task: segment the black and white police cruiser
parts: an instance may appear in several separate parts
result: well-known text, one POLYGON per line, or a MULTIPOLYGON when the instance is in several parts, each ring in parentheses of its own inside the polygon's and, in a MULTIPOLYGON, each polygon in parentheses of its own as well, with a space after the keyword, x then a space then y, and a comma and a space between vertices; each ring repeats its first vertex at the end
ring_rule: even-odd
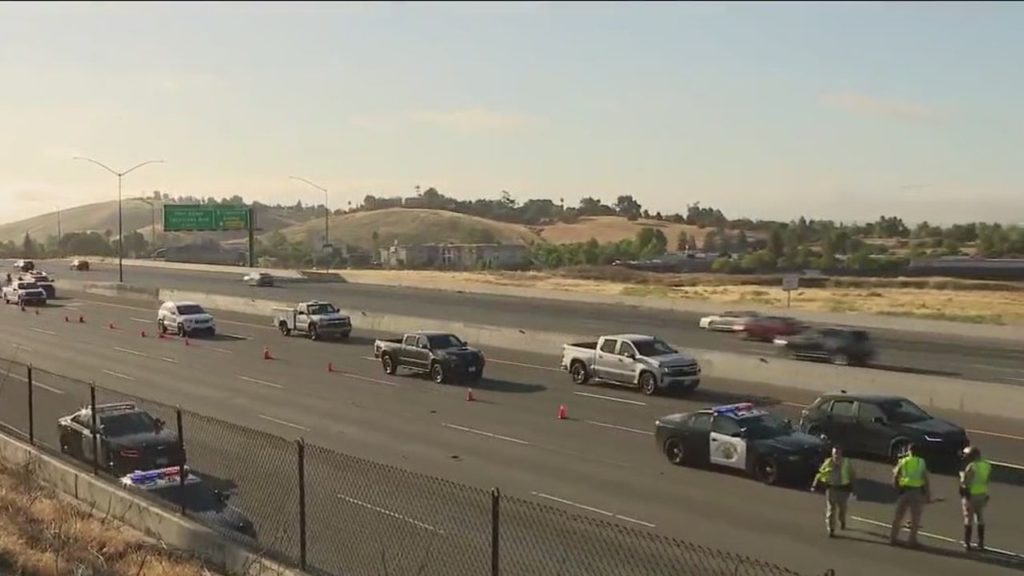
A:
POLYGON ((783 482, 809 482, 827 455, 828 445, 822 438, 800 432, 789 422, 765 410, 756 408, 752 403, 741 403, 714 407, 694 412, 669 415, 658 419, 655 424, 655 435, 658 447, 672 464, 722 467, 737 470, 768 484, 777 484, 783 482))

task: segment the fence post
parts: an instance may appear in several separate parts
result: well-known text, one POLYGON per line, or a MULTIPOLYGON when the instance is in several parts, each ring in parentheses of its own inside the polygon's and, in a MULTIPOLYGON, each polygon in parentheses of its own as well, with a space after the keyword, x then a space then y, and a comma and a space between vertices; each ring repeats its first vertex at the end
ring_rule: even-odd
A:
POLYGON ((307 532, 306 499, 305 464, 305 447, 304 438, 296 440, 297 448, 298 484, 299 492, 299 529, 300 551, 300 570, 307 571, 307 532))
POLYGON ((98 475, 99 471, 99 467, 98 448, 99 444, 98 439, 98 426, 96 408, 96 391, 94 383, 90 383, 90 401, 91 423, 91 435, 93 454, 93 471, 94 475, 98 475))
POLYGON ((500 490, 496 487, 491 490, 492 518, 491 549, 491 576, 499 576, 500 560, 500 490))
POLYGON ((176 428, 178 439, 177 447, 180 460, 179 465, 179 478, 180 514, 186 515, 186 462, 183 432, 183 423, 182 412, 180 407, 176 407, 176 428))
POLYGON ((28 427, 29 441, 31 445, 35 445, 34 438, 34 417, 33 376, 33 369, 31 363, 27 367, 28 407, 28 427))

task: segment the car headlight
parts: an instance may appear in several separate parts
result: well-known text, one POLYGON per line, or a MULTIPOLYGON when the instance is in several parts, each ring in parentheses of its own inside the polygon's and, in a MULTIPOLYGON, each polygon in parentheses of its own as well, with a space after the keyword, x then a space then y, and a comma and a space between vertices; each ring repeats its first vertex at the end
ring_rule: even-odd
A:
POLYGON ((925 434, 927 435, 924 435, 925 440, 926 440, 930 442, 940 442, 944 440, 940 437, 937 437, 929 435, 925 434))
POLYGON ((665 366, 661 366, 663 367, 660 367, 660 371, 664 374, 669 372, 670 370, 670 368, 665 366))

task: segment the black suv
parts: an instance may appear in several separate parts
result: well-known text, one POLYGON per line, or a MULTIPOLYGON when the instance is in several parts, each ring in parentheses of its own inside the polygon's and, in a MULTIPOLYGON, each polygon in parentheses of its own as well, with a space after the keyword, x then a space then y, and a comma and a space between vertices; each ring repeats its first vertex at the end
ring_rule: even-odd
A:
POLYGON ((899 396, 840 393, 824 394, 802 412, 800 427, 806 433, 815 435, 824 434, 832 443, 844 447, 848 452, 883 457, 894 462, 905 452, 910 443, 915 443, 921 450, 921 455, 927 460, 946 465, 955 465, 964 447, 969 444, 968 436, 962 427, 933 417, 911 401, 899 396))
MULTIPOLYGON (((151 415, 131 402, 96 405, 98 459, 100 466, 115 474, 123 474, 141 470, 148 470, 183 464, 186 456, 179 447, 177 434, 167 429, 164 421, 151 415)), ((89 463, 93 461, 93 440, 92 413, 88 406, 70 415, 58 419, 58 428, 61 452, 79 460, 89 463)))
POLYGON ((834 327, 816 328, 788 337, 778 338, 774 341, 783 347, 793 359, 821 360, 840 365, 865 365, 875 357, 875 349, 870 337, 865 330, 834 327))

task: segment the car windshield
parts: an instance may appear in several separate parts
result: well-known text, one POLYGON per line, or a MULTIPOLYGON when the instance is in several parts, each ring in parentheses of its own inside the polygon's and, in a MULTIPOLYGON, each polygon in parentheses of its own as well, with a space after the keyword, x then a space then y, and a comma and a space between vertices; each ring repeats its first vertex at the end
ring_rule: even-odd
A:
POLYGON ((189 315, 204 314, 205 312, 201 306, 194 304, 187 305, 179 305, 177 308, 179 315, 189 315))
POLYGON ((896 423, 913 423, 931 419, 930 415, 911 401, 904 399, 887 401, 878 405, 889 420, 896 423))
POLYGON ((444 334, 442 335, 431 335, 427 337, 430 349, 439 350, 454 348, 459 348, 466 345, 456 336, 449 334, 444 334))
POLYGON ((637 351, 638 355, 646 357, 654 357, 664 355, 673 354, 677 351, 663 341, 655 338, 650 340, 642 340, 632 342, 637 351))
POLYGON ((157 429, 155 419, 147 413, 143 412, 127 412, 125 413, 112 415, 103 417, 102 422, 103 432, 109 437, 119 437, 140 434, 156 433, 157 429))
POLYGON ((19 282, 17 286, 19 290, 37 289, 38 285, 34 282, 19 282))
POLYGON ((214 512, 222 510, 225 506, 210 489, 201 483, 186 484, 183 498, 180 486, 169 486, 148 491, 153 495, 180 507, 183 499, 188 510, 198 512, 214 512))
POLYGON ((753 416, 741 419, 739 423, 749 439, 766 439, 789 435, 793 432, 792 427, 782 419, 772 414, 762 414, 764 415, 753 416))
POLYGON ((310 305, 308 308, 310 314, 315 315, 322 315, 329 314, 337 312, 337 309, 331 304, 327 303, 323 304, 310 305))

